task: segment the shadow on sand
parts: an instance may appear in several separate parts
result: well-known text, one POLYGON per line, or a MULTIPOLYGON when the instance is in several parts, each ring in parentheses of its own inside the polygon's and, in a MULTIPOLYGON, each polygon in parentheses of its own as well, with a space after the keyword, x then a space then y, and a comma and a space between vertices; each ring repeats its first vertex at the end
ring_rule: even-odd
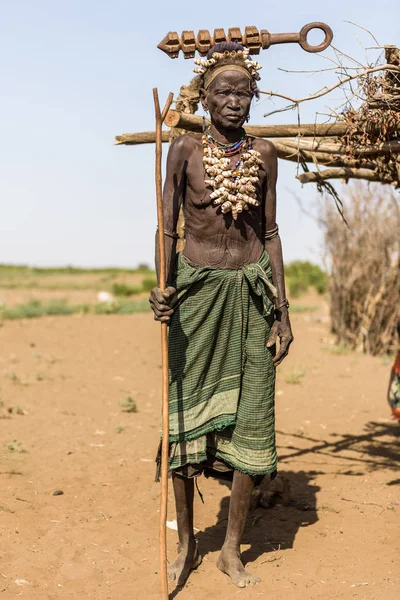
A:
MULTIPOLYGON (((287 435, 292 439, 298 439, 301 447, 297 448, 292 445, 288 447, 281 443, 279 457, 281 465, 286 461, 296 460, 310 455, 314 458, 319 458, 318 465, 328 464, 333 467, 337 463, 344 467, 347 463, 349 467, 348 473, 340 469, 340 474, 359 475, 383 469, 397 471, 400 463, 400 428, 397 422, 371 422, 365 424, 363 433, 355 435, 332 433, 328 435, 333 441, 323 440, 295 434, 286 434, 282 432, 276 432, 284 439, 287 435)), ((310 464, 317 464, 313 461, 306 461, 310 464)))
MULTIPOLYGON (((242 552, 242 559, 245 564, 253 561, 265 554, 266 561, 274 560, 273 553, 279 549, 292 548, 298 530, 302 527, 310 526, 318 520, 316 505, 317 499, 316 495, 320 488, 312 482, 317 473, 282 471, 278 472, 290 482, 291 494, 291 500, 288 506, 282 506, 278 504, 269 509, 259 507, 249 512, 242 542, 242 546, 250 546, 242 552)), ((221 499, 219 510, 215 524, 197 533, 196 538, 198 542, 199 552, 203 558, 209 553, 219 551, 223 544, 227 528, 230 494, 221 499)), ((182 587, 175 589, 169 596, 170 600, 177 597, 182 587)), ((231 486, 230 482, 218 481, 221 485, 225 486, 230 490, 231 486)))
MULTIPOLYGON (((301 527, 311 526, 318 521, 317 502, 317 494, 320 488, 315 482, 316 477, 336 469, 339 474, 351 476, 360 475, 380 469, 392 470, 396 476, 385 485, 398 485, 400 481, 398 474, 400 459, 400 428, 398 423, 370 422, 364 426, 364 432, 356 435, 331 433, 332 442, 300 435, 277 432, 281 437, 279 457, 280 465, 279 473, 289 481, 291 490, 289 506, 277 505, 270 509, 257 508, 249 514, 242 542, 242 546, 250 546, 241 553, 244 563, 253 562, 264 554, 266 562, 274 560, 273 554, 276 550, 292 548, 298 531, 301 527), (285 470, 285 462, 304 458, 308 465, 318 465, 318 470, 302 471, 285 470), (300 447, 286 446, 284 442, 285 437, 298 438, 300 447)), ((216 524, 195 535, 199 545, 199 552, 204 558, 208 553, 219 551, 223 545, 228 518, 229 502, 229 495, 222 498, 216 524)), ((170 595, 170 600, 174 599, 182 588, 177 588, 170 595)), ((229 483, 220 481, 221 485, 232 487, 229 483)))
MULTIPOLYGON (((269 509, 258 507, 249 513, 243 538, 242 546, 250 546, 242 552, 243 563, 252 562, 265 553, 272 552, 280 548, 291 548, 299 528, 311 525, 318 520, 316 509, 316 495, 320 488, 312 482, 315 475, 311 473, 286 471, 282 470, 279 474, 289 480, 291 491, 290 496, 291 500, 289 506, 282 506, 278 504, 269 509)), ((223 544, 227 526, 229 506, 229 496, 225 496, 221 501, 215 525, 207 528, 203 532, 199 532, 196 536, 199 546, 199 550, 203 557, 212 552, 219 551, 223 544)), ((230 483, 220 483, 230 487, 230 483)))

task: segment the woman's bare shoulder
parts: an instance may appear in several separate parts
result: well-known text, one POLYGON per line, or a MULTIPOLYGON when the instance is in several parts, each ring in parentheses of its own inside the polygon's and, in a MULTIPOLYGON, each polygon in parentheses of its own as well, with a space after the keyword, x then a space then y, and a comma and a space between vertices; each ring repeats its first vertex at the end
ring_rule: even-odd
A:
POLYGON ((170 146, 169 153, 176 153, 184 151, 191 151, 201 146, 201 134, 183 134, 174 139, 170 146))

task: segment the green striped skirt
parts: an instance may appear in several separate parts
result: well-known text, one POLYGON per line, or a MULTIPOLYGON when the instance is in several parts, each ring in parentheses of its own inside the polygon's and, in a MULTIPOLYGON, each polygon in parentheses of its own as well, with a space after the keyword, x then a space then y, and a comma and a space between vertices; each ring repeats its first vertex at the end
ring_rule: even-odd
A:
POLYGON ((273 316, 275 290, 268 255, 264 252, 258 263, 245 266, 238 270, 201 267, 191 264, 182 254, 178 254, 174 285, 178 292, 178 298, 169 328, 170 410, 170 470, 178 471, 189 465, 201 465, 216 460, 233 469, 255 476, 275 473, 277 464, 274 408, 275 370, 273 360, 274 350, 266 347, 273 316))

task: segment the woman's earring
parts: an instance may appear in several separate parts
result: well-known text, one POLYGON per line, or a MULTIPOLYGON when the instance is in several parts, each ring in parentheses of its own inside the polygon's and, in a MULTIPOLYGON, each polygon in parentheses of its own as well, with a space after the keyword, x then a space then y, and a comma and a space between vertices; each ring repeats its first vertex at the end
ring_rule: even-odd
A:
POLYGON ((250 113, 249 113, 246 118, 246 122, 248 123, 250 119, 250 113))
MULTIPOLYGON (((207 124, 205 115, 203 115, 202 120, 202 129, 203 133, 206 133, 207 128, 207 124)), ((205 110, 205 113, 208 114, 208 112, 209 111, 205 110)))

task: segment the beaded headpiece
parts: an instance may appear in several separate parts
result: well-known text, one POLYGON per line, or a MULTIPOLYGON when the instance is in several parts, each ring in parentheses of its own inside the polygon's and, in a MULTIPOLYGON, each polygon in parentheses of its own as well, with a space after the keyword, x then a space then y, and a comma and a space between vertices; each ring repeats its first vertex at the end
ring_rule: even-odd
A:
POLYGON ((230 50, 226 50, 222 52, 218 52, 217 46, 209 57, 204 59, 200 58, 194 60, 194 64, 199 65, 192 70, 204 78, 204 88, 207 89, 217 76, 222 72, 226 70, 234 70, 242 72, 252 81, 254 86, 260 78, 258 72, 262 67, 258 62, 254 61, 249 58, 249 49, 240 46, 239 49, 230 50))

